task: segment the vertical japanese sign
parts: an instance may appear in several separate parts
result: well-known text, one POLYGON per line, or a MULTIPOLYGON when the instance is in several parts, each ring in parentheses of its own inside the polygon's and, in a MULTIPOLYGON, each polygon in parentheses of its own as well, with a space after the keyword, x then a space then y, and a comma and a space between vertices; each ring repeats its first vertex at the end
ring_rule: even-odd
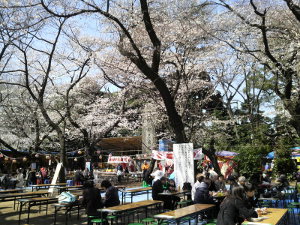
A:
MULTIPOLYGON (((56 168, 55 173, 52 180, 51 184, 56 184, 57 182, 58 177, 61 169, 62 167, 62 163, 58 163, 56 168)), ((54 189, 54 188, 55 187, 51 186, 48 191, 49 193, 53 193, 54 189)))
POLYGON ((187 182, 191 183, 192 186, 194 183, 194 167, 193 148, 193 144, 191 143, 185 143, 183 144, 174 144, 173 147, 174 159, 174 163, 175 179, 176 185, 182 189, 184 183, 187 182))

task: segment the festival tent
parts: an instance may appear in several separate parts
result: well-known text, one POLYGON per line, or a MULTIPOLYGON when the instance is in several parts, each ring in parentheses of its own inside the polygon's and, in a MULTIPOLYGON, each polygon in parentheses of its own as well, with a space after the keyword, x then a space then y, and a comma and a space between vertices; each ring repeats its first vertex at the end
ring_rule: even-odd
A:
MULTIPOLYGON (((293 150, 292 154, 292 158, 299 157, 300 157, 300 147, 292 147, 294 148, 290 148, 290 150, 293 150)), ((266 157, 268 159, 274 159, 275 155, 275 154, 274 150, 273 152, 268 153, 266 157)))
POLYGON ((231 158, 235 158, 233 157, 239 154, 235 152, 225 151, 218 151, 220 152, 216 152, 216 154, 218 157, 231 158))

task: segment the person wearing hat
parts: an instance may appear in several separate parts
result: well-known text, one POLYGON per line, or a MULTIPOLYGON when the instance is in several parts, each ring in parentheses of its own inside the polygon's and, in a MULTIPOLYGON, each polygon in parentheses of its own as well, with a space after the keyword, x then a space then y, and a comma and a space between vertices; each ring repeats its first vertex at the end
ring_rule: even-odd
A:
POLYGON ((154 182, 162 178, 164 175, 163 171, 159 170, 157 170, 150 175, 155 178, 152 180, 152 184, 153 186, 154 182))

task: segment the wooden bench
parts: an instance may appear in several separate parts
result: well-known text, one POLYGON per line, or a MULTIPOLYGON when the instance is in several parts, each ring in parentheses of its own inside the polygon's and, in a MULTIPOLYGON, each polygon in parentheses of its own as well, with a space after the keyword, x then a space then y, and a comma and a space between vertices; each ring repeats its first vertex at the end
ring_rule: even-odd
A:
POLYGON ((126 198, 128 194, 129 195, 131 200, 131 204, 133 201, 133 197, 138 195, 147 194, 147 200, 149 200, 149 194, 152 190, 152 187, 146 187, 144 188, 138 188, 126 190, 120 190, 122 193, 122 204, 126 202, 126 198))
POLYGON ((0 202, 9 201, 14 201, 13 209, 14 208, 15 210, 15 204, 17 199, 20 199, 26 197, 36 197, 47 196, 49 193, 46 191, 34 191, 36 192, 31 192, 17 193, 1 194, 0 197, 0 202))
POLYGON ((34 189, 38 190, 43 188, 56 187, 66 186, 68 184, 64 183, 58 183, 56 184, 44 184, 30 185, 30 187, 32 188, 32 192, 34 189))
MULTIPOLYGON (((126 212, 134 211, 140 209, 144 209, 146 217, 147 217, 148 212, 148 208, 152 206, 156 206, 160 209, 162 207, 160 207, 163 203, 162 201, 152 200, 146 200, 144 201, 140 201, 138 202, 121 205, 101 209, 97 210, 100 212, 104 212, 113 214, 124 215, 126 214, 126 212)), ((131 215, 135 217, 135 214, 133 214, 131 215)), ((124 217, 123 215, 122 220, 124 217)))
POLYGON ((176 222, 176 224, 180 224, 180 221, 185 217, 196 216, 196 225, 198 222, 198 215, 202 212, 209 210, 216 206, 212 204, 195 204, 186 207, 163 213, 153 216, 158 220, 158 224, 160 224, 164 221, 162 220, 175 220, 176 222))
POLYGON ((80 202, 78 201, 74 201, 76 202, 66 203, 57 203, 52 205, 54 208, 54 225, 56 224, 56 220, 58 211, 64 210, 65 218, 65 224, 69 223, 68 222, 68 217, 72 211, 77 211, 77 219, 79 219, 79 213, 81 206, 80 202))
POLYGON ((29 224, 30 212, 31 207, 36 206, 40 206, 45 205, 46 207, 46 216, 47 214, 48 208, 48 204, 56 203, 58 200, 57 198, 51 197, 38 197, 38 198, 20 199, 17 200, 20 202, 19 217, 19 222, 18 224, 20 225, 21 221, 22 209, 26 204, 28 204, 27 211, 27 222, 25 223, 29 224))

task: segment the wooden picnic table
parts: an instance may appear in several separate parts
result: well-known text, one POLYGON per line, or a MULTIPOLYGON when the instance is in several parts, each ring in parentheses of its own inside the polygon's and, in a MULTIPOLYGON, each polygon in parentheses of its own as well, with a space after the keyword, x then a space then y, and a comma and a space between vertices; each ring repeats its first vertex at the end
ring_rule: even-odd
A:
POLYGON ((30 185, 30 186, 32 189, 33 192, 34 188, 37 190, 41 189, 42 188, 56 187, 65 186, 68 184, 66 183, 59 183, 55 184, 44 184, 30 185))
POLYGON ((18 199, 26 197, 40 197, 45 195, 47 196, 49 194, 48 191, 36 191, 34 192, 29 192, 17 193, 1 194, 0 197, 0 202, 9 201, 14 201, 14 205, 13 207, 15 210, 15 201, 18 199))
MULTIPOLYGON (((139 209, 145 209, 145 214, 147 218, 148 211, 148 207, 154 206, 158 206, 159 209, 161 209, 161 205, 163 204, 163 201, 151 200, 143 200, 145 201, 141 201, 128 204, 120 205, 117 206, 100 209, 97 210, 100 212, 105 212, 115 214, 122 214, 124 215, 126 212, 139 209)), ((135 215, 136 214, 132 214, 133 218, 135 215)), ((122 218, 123 219, 125 217, 122 217, 122 218)))
POLYGON ((77 219, 79 219, 79 213, 81 205, 79 201, 74 201, 76 202, 64 203, 57 203, 52 205, 54 208, 54 225, 56 224, 56 220, 58 211, 63 210, 65 210, 64 215, 65 213, 65 224, 69 223, 68 222, 68 218, 71 212, 77 210, 77 219))
POLYGON ((37 198, 19 199, 17 200, 20 202, 19 217, 19 222, 18 224, 20 225, 22 212, 22 208, 27 204, 28 204, 27 211, 27 222, 25 223, 29 224, 30 212, 31 207, 39 205, 38 206, 46 205, 46 216, 47 214, 48 208, 48 204, 56 203, 58 200, 57 198, 53 197, 37 197, 37 198))
POLYGON ((287 209, 273 208, 267 208, 268 213, 264 215, 260 216, 262 217, 266 217, 267 218, 263 220, 258 222, 250 222, 246 221, 242 224, 244 225, 249 224, 249 225, 254 224, 258 224, 256 225, 263 224, 277 225, 280 224, 288 224, 286 223, 288 219, 287 213, 288 211, 287 209))
POLYGON ((75 190, 79 190, 83 189, 83 185, 79 185, 75 186, 62 186, 56 187, 59 191, 60 193, 64 191, 75 190))
POLYGON ((176 224, 180 224, 180 220, 185 217, 192 216, 196 216, 196 225, 198 222, 198 217, 199 213, 204 211, 211 210, 211 209, 216 206, 212 204, 196 204, 192 205, 178 209, 171 211, 159 214, 154 216, 154 218, 158 219, 158 222, 159 224, 163 222, 163 220, 175 220, 176 222, 176 224))
POLYGON ((184 196, 192 192, 187 190, 186 190, 183 190, 179 191, 171 191, 171 192, 169 191, 160 193, 157 195, 168 196, 175 196, 182 195, 184 196))
POLYGON ((129 189, 120 190, 122 193, 122 204, 126 202, 126 198, 127 196, 125 195, 130 195, 131 200, 131 204, 133 201, 133 197, 139 195, 145 194, 146 192, 147 196, 147 200, 149 200, 149 192, 152 191, 152 187, 147 187, 143 188, 137 188, 131 189, 127 190, 129 189))
POLYGON ((23 192, 23 189, 8 189, 4 190, 2 190, 1 189, 0 194, 15 193, 18 193, 23 192))

